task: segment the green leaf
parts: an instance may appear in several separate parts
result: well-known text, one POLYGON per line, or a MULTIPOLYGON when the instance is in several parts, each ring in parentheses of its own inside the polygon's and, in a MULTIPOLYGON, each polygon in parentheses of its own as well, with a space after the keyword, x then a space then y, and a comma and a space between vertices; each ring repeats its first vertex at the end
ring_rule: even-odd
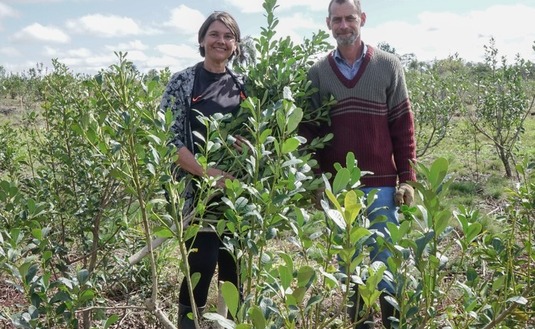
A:
POLYGON ((304 266, 300 268, 299 269, 297 275, 298 282, 297 283, 298 287, 308 287, 313 281, 314 276, 315 278, 315 272, 313 268, 309 266, 304 266))
POLYGON ((356 167, 356 160, 355 156, 353 152, 348 152, 346 155, 346 167, 351 173, 356 167))
POLYGON ((314 295, 316 296, 313 296, 309 299, 308 300, 306 305, 305 310, 309 311, 313 306, 319 304, 323 300, 323 296, 318 295, 314 295))
POLYGON ((347 226, 346 227, 346 223, 342 215, 338 210, 332 209, 328 209, 326 212, 326 213, 340 229, 345 230, 347 226))
POLYGON ((418 265, 422 260, 422 256, 429 242, 431 242, 435 234, 434 230, 429 232, 425 233, 422 237, 418 238, 415 242, 417 247, 415 253, 415 260, 418 265))
POLYGON ((277 110, 275 114, 276 118, 277 125, 279 129, 279 131, 284 131, 286 124, 286 117, 284 113, 280 108, 279 110, 277 110))
POLYGON ((347 214, 348 218, 347 216, 345 219, 348 223, 349 226, 352 226, 352 224, 356 219, 362 209, 362 205, 355 191, 354 192, 353 190, 348 192, 345 196, 344 203, 345 210, 347 214))
MULTIPOLYGON (((32 265, 32 263, 28 262, 26 262, 24 263, 18 267, 18 271, 22 279, 25 280, 29 270, 32 265)), ((26 281, 25 281, 26 284, 30 283, 26 281)))
POLYGON ((67 292, 63 291, 59 291, 51 298, 49 303, 51 304, 59 302, 62 302, 71 301, 71 298, 67 292))
POLYGON ((320 268, 319 270, 324 277, 325 282, 329 288, 333 288, 337 286, 339 282, 339 280, 331 273, 326 272, 323 268, 320 268))
POLYGON ((31 283, 33 280, 39 269, 38 265, 36 264, 32 264, 28 270, 27 274, 26 272, 25 281, 27 283, 31 283))
POLYGON ((78 303, 83 304, 84 304, 93 299, 95 295, 95 292, 91 289, 86 289, 88 290, 84 290, 78 299, 78 303))
POLYGON ((290 286, 293 279, 293 261, 289 255, 287 254, 282 254, 281 252, 280 257, 284 259, 285 263, 285 265, 281 265, 279 268, 279 272, 280 282, 282 286, 284 289, 288 289, 290 286))
POLYGON ((495 279, 492 283, 492 287, 493 291, 497 292, 502 290, 505 283, 506 277, 503 275, 501 275, 495 278, 495 279))
POLYGON ((396 244, 409 232, 410 228, 410 222, 406 221, 402 221, 404 222, 401 222, 399 226, 398 226, 393 223, 388 222, 386 224, 390 234, 391 238, 393 244, 396 244))
POLYGON ((430 172, 428 178, 429 182, 434 189, 438 189, 443 182, 447 174, 449 164, 447 160, 444 158, 437 158, 433 163, 430 168, 430 172))
POLYGON ((265 144, 267 140, 271 135, 272 133, 272 129, 264 129, 260 135, 258 143, 259 142, 261 144, 265 144))
POLYGON ((293 137, 284 141, 283 145, 282 146, 282 150, 281 150, 283 154, 286 154, 294 151, 299 147, 300 143, 299 139, 293 137))
POLYGON ((80 285, 83 285, 88 281, 89 277, 89 271, 86 269, 81 269, 77 274, 77 279, 80 285))
POLYGON ((262 328, 266 328, 267 322, 265 318, 261 309, 257 306, 252 306, 249 310, 249 312, 254 328, 258 328, 258 329, 262 328))
POLYGON ((300 123, 303 117, 303 110, 300 108, 294 108, 292 112, 288 118, 287 129, 287 133, 291 133, 296 130, 300 123))
POLYGON ((451 215, 450 211, 446 210, 444 210, 437 214, 435 218, 434 217, 435 223, 435 228, 437 236, 440 236, 450 224, 451 215))
POLYGON ((369 229, 368 229, 364 227, 354 227, 351 232, 350 241, 355 244, 357 243, 361 240, 367 238, 372 235, 372 234, 369 229))
POLYGON ((195 288, 199 281, 200 281, 201 275, 199 272, 196 272, 191 274, 191 280, 193 288, 195 288))
POLYGON ((106 321, 104 325, 104 329, 107 329, 114 324, 119 320, 119 316, 115 314, 112 314, 106 321))
POLYGON ((336 173, 335 178, 333 184, 332 192, 336 195, 337 194, 341 191, 346 188, 350 179, 350 173, 348 169, 346 168, 342 168, 336 173))
POLYGON ((517 304, 524 305, 525 305, 529 302, 528 301, 525 297, 521 296, 515 296, 508 299, 507 298, 507 302, 513 302, 517 304))
POLYGON ((295 304, 297 305, 301 303, 303 301, 307 291, 307 288, 303 287, 298 287, 294 289, 291 295, 295 298, 295 304))
POLYGON ((172 230, 166 227, 159 227, 154 231, 154 235, 157 237, 162 238, 171 238, 175 235, 172 230))
POLYGON ((254 327, 250 324, 237 324, 235 329, 252 329, 257 327, 254 327))
POLYGON ((478 235, 481 232, 482 228, 482 224, 478 223, 474 223, 469 225, 468 224, 468 229, 464 232, 465 234, 466 239, 468 242, 472 242, 478 235))
POLYGON ((221 292, 225 302, 231 315, 235 318, 237 313, 239 304, 240 298, 238 290, 234 284, 230 282, 226 281, 221 285, 221 292))

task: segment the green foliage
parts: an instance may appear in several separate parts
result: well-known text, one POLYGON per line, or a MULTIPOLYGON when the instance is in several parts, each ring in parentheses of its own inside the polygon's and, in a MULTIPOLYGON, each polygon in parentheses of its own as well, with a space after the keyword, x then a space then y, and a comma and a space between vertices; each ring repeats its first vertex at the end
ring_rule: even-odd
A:
MULTIPOLYGON (((35 115, 28 122, 30 130, 26 143, 32 145, 31 174, 19 182, 2 182, 2 220, 9 236, 17 238, 17 248, 30 249, 33 254, 6 252, 19 257, 11 257, 6 265, 7 273, 33 304, 27 311, 14 316, 13 321, 23 327, 52 327, 59 325, 77 328, 81 319, 84 326, 90 325, 89 312, 82 312, 82 318, 73 315, 83 308, 101 304, 101 292, 119 288, 113 281, 122 278, 137 281, 131 270, 124 267, 125 261, 114 253, 117 248, 128 249, 137 244, 130 240, 138 223, 134 218, 147 216, 157 223, 162 184, 169 180, 169 172, 174 154, 167 144, 171 116, 163 117, 157 109, 163 88, 156 79, 142 81, 137 70, 119 53, 119 64, 91 79, 82 79, 71 74, 65 66, 55 61, 55 71, 46 77, 48 91, 43 106, 42 119, 35 115), (45 121, 44 125, 36 124, 40 120, 45 121)), ((109 325, 114 321, 96 308, 91 321, 103 320, 109 325)))
POLYGON ((478 77, 478 89, 475 102, 475 109, 470 113, 469 117, 475 129, 491 141, 503 165, 507 177, 512 177, 513 173, 511 164, 514 160, 514 150, 524 130, 524 123, 532 108, 533 104, 530 100, 523 83, 526 70, 526 61, 516 57, 514 64, 508 64, 505 56, 498 60, 498 51, 492 38, 489 46, 485 46, 485 62, 488 72, 478 77))
POLYGON ((433 62, 427 69, 411 70, 407 73, 407 82, 413 111, 415 115, 416 137, 418 147, 417 154, 419 158, 436 148, 452 129, 452 119, 457 116, 463 113, 464 101, 467 85, 466 73, 460 59, 452 57, 446 60, 433 62))
POLYGON ((0 74, 0 98, 8 97, 13 100, 20 100, 20 104, 27 109, 32 109, 35 105, 37 103, 43 100, 46 86, 44 79, 45 74, 43 64, 39 63, 35 68, 31 68, 26 71, 18 73, 6 74, 5 70, 1 67, 0 74))
MULTIPOLYGON (((170 171, 177 152, 168 144, 172 115, 158 110, 159 99, 170 76, 169 70, 142 75, 124 54, 118 54, 118 63, 92 77, 73 75, 66 66, 54 61, 54 70, 42 80, 42 111, 25 113, 23 128, 5 125, 0 132, 0 276, 27 299, 18 310, 1 310, 1 316, 20 328, 48 328, 111 327, 120 319, 109 298, 135 295, 147 304, 125 297, 127 303, 146 310, 144 317, 157 317, 159 327, 174 328, 166 313, 177 313, 161 301, 169 295, 159 290, 159 283, 175 283, 169 276, 169 257, 149 248, 148 259, 137 266, 126 262, 132 252, 151 243, 154 237, 174 238, 181 275, 190 277, 184 241, 198 233, 199 225, 182 226, 187 218, 181 213, 184 181, 174 181, 170 171)), ((319 31, 312 39, 296 45, 288 38, 274 39, 277 24, 275 0, 264 1, 267 23, 260 36, 252 41, 256 65, 235 63, 247 76, 248 97, 236 118, 216 116, 204 119, 209 131, 207 146, 197 157, 204 166, 216 166, 232 173, 237 179, 227 181, 225 190, 217 190, 211 180, 198 179, 204 201, 220 192, 225 216, 214 229, 232 233, 223 243, 238 259, 244 300, 240 300, 239 288, 225 282, 220 290, 234 320, 210 312, 204 316, 226 328, 334 328, 351 327, 346 311, 355 284, 363 298, 367 315, 374 313, 378 296, 377 283, 382 279, 393 279, 385 267, 369 263, 367 240, 374 233, 365 213, 376 192, 364 196, 360 188, 361 171, 350 153, 333 178, 314 179, 311 168, 316 165, 304 148, 298 129, 299 123, 324 116, 326 108, 311 110, 307 99, 313 91, 305 75, 315 58, 328 49, 325 32, 319 31), (310 202, 318 186, 326 186, 320 211, 310 202), (232 147, 236 133, 247 139, 247 147, 241 152, 232 147)), ((439 157, 428 166, 422 161, 416 166, 420 180, 412 184, 418 194, 415 207, 401 206, 401 225, 389 225, 391 240, 376 238, 382 248, 388 248, 394 256, 388 262, 398 289, 394 304, 399 311, 400 328, 510 328, 530 326, 533 317, 534 211, 533 162, 515 168, 521 180, 517 186, 494 196, 507 196, 507 206, 495 215, 450 203, 450 188, 459 193, 479 193, 483 184, 459 184, 449 162, 439 157)), ((434 150, 448 134, 453 114, 471 101, 461 102, 465 85, 458 79, 465 76, 456 58, 434 63, 427 71, 408 72, 419 132, 419 144, 434 150)), ((512 127, 523 121, 517 114, 527 98, 521 91, 517 64, 510 66, 481 66, 473 69, 482 74, 481 84, 487 91, 475 103, 479 113, 474 126, 492 118, 492 105, 496 113, 517 117, 502 123, 512 127)), ((205 216, 204 202, 200 202, 194 215, 205 216)), ((191 290, 198 275, 188 282, 191 290)))
POLYGON ((10 124, 6 123, 0 126, 0 177, 6 176, 13 179, 16 178, 16 174, 20 171, 24 158, 20 151, 22 144, 20 137, 21 132, 10 124))

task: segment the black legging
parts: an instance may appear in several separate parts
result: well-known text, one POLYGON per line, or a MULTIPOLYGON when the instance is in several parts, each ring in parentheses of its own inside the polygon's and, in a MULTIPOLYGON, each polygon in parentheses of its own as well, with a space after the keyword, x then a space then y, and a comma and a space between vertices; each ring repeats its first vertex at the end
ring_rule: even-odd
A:
MULTIPOLYGON (((238 282, 237 265, 235 260, 228 250, 224 248, 222 239, 216 232, 198 232, 195 238, 189 240, 185 243, 188 249, 195 248, 198 250, 190 253, 188 259, 191 274, 199 272, 201 277, 193 292, 195 300, 196 306, 201 307, 206 305, 210 284, 213 276, 215 272, 216 264, 218 265, 218 281, 227 281, 233 283, 239 290, 238 282)), ((186 306, 191 306, 189 294, 186 280, 184 279, 181 285, 179 297, 179 303, 186 306)))

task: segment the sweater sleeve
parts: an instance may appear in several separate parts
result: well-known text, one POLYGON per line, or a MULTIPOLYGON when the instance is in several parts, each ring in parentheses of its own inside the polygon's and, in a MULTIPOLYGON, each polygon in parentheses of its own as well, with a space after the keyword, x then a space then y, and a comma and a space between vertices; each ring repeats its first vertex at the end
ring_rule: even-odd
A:
POLYGON ((403 69, 398 59, 394 63, 394 74, 391 91, 389 94, 388 105, 390 110, 389 119, 390 134, 392 140, 394 160, 397 168, 399 184, 409 181, 416 181, 416 174, 413 166, 416 162, 416 146, 415 135, 414 116, 411 107, 403 69))
POLYGON ((167 85, 161 100, 160 106, 160 110, 164 111, 171 110, 174 118, 174 121, 171 128, 173 135, 170 142, 178 149, 187 145, 187 111, 190 105, 189 100, 193 88, 194 74, 194 69, 191 67, 174 74, 167 85))
MULTIPOLYGON (((315 121, 310 121, 310 115, 305 115, 303 119, 299 126, 299 134, 307 140, 308 145, 313 139, 319 135, 319 123, 315 121)), ((310 97, 308 100, 308 111, 314 111, 321 106, 320 99, 320 94, 317 89, 310 97)), ((317 71, 315 65, 308 71, 308 78, 311 82, 312 88, 319 88, 319 81, 317 71)))

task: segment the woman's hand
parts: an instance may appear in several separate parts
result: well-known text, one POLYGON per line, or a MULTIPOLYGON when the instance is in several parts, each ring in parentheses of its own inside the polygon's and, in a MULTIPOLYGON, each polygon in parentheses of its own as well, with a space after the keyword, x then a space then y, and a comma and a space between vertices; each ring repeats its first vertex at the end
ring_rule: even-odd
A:
POLYGON ((207 176, 217 178, 216 185, 216 186, 220 188, 224 188, 225 186, 225 181, 226 179, 230 179, 232 180, 236 178, 232 176, 232 175, 226 172, 216 168, 209 168, 205 171, 207 176))
POLYGON ((242 136, 238 135, 236 135, 234 136, 235 142, 234 140, 233 146, 237 151, 241 153, 245 150, 246 152, 248 149, 252 149, 252 145, 247 139, 242 136))

